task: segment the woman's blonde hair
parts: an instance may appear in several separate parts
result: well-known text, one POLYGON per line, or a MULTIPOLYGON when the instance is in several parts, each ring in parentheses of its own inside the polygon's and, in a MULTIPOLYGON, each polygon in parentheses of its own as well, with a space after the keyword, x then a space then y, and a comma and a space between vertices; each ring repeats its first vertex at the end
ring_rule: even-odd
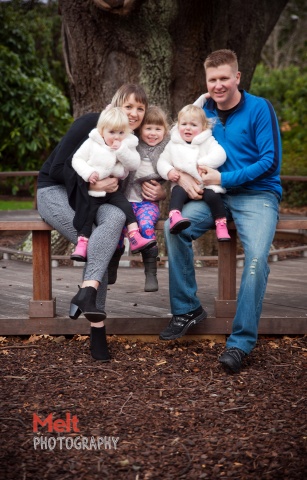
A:
POLYGON ((203 129, 204 130, 208 128, 212 128, 212 123, 207 117, 203 109, 195 105, 191 104, 184 106, 179 112, 178 115, 178 123, 179 123, 182 116, 188 114, 197 116, 201 122, 203 129))
POLYGON ((127 116, 125 112, 119 107, 112 107, 102 111, 99 117, 97 124, 97 128, 100 134, 102 134, 102 132, 105 128, 117 130, 124 130, 127 134, 130 132, 129 121, 127 116))
POLYGON ((111 101, 111 107, 121 107, 128 99, 132 95, 134 95, 136 101, 144 105, 146 110, 148 106, 148 101, 146 93, 144 89, 140 85, 127 83, 122 85, 117 91, 113 97, 111 101))
POLYGON ((149 106, 146 111, 142 124, 142 126, 150 124, 154 125, 158 125, 164 127, 165 131, 165 135, 164 136, 169 133, 169 125, 166 113, 159 107, 157 106, 149 106))

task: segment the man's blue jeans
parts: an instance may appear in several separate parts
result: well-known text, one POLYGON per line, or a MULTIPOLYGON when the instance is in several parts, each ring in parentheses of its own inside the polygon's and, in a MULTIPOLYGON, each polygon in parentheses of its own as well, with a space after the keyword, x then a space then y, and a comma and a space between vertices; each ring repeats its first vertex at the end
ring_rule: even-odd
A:
MULTIPOLYGON (((237 188, 224 195, 223 199, 227 212, 228 220, 234 220, 245 254, 245 262, 238 295, 236 315, 233 321, 232 332, 227 341, 227 348, 236 347, 249 354, 257 342, 258 325, 269 272, 268 255, 273 239, 278 219, 279 201, 273 193, 237 188)), ((169 265, 169 286, 171 309, 173 315, 185 314, 194 310, 200 306, 200 302, 197 296, 197 286, 194 265, 194 257, 192 247, 192 240, 196 239, 214 226, 214 220, 207 204, 201 200, 187 202, 181 214, 191 220, 191 226, 179 234, 175 235, 169 233, 169 221, 165 222, 165 236, 168 253, 169 265)))

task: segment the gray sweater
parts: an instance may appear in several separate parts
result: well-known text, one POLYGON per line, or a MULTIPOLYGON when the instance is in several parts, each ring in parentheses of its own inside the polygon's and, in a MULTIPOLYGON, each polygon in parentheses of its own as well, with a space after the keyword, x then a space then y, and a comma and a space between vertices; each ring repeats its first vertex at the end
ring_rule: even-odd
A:
POLYGON ((164 181, 157 171, 157 163, 160 156, 170 139, 168 134, 162 141, 162 142, 155 146, 150 146, 148 145, 140 139, 137 147, 137 151, 139 152, 141 159, 148 158, 151 160, 154 171, 155 172, 146 176, 135 179, 136 171, 132 171, 129 175, 122 183, 121 189, 124 193, 127 198, 129 198, 132 188, 140 195, 142 191, 141 189, 141 185, 143 182, 151 180, 164 181))

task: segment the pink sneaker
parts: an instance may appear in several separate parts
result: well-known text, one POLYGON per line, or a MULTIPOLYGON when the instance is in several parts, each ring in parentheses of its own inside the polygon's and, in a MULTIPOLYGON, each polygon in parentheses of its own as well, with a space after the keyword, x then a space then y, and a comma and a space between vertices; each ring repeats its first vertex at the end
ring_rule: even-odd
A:
POLYGON ((170 224, 170 233, 173 234, 177 234, 181 232, 183 230, 189 227, 191 224, 190 220, 187 218, 182 217, 181 212, 178 210, 173 210, 169 212, 170 224))
POLYGON ((156 245, 156 240, 152 239, 147 239, 141 236, 139 230, 133 230, 129 232, 128 233, 128 237, 130 245, 131 253, 135 254, 147 249, 156 245))
POLYGON ((218 241, 222 242, 229 241, 230 241, 231 238, 228 232, 226 218, 221 218, 223 219, 218 219, 215 221, 216 227, 216 233, 218 241))
POLYGON ((82 262, 86 262, 87 260, 87 254, 88 238, 82 236, 78 238, 78 242, 74 251, 71 255, 70 259, 82 262))

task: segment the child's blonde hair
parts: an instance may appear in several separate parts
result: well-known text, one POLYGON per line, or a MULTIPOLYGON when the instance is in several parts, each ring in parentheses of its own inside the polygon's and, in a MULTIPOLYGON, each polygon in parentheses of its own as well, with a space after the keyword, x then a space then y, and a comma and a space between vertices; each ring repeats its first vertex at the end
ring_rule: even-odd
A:
POLYGON ((142 124, 142 127, 147 124, 158 125, 164 127, 165 131, 165 137, 169 132, 169 125, 166 114, 160 107, 156 106, 149 106, 146 111, 142 124))
POLYGON ((179 112, 178 115, 178 119, 177 123, 179 124, 181 117, 186 114, 194 115, 198 117, 201 122, 204 131, 205 130, 209 128, 212 128, 212 123, 207 117, 203 109, 195 105, 191 104, 184 106, 179 112))
POLYGON ((128 118, 125 112, 119 107, 111 107, 111 108, 103 110, 100 115, 97 124, 97 129, 101 135, 105 128, 117 130, 124 130, 127 135, 130 131, 128 118))

